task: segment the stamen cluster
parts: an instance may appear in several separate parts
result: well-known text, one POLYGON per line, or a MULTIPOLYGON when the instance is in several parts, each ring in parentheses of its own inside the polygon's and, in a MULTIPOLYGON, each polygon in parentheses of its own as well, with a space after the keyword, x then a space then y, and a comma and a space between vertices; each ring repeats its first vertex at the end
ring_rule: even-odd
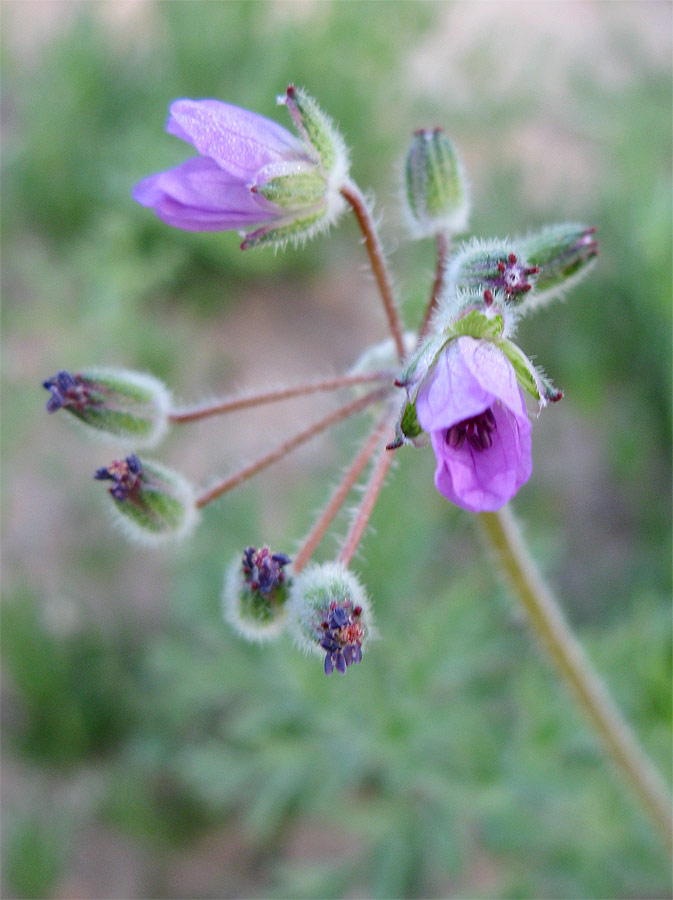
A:
POLYGON ((466 440, 474 450, 479 452, 489 449, 493 442, 492 432, 497 428, 496 419, 490 408, 481 414, 462 421, 447 429, 445 440, 448 445, 455 449, 460 449, 466 440))
POLYGON ((341 604, 331 601, 329 611, 329 616, 320 624, 324 631, 320 645, 326 652, 324 667, 326 675, 331 675, 335 668, 340 673, 344 675, 348 666, 361 662, 362 656, 362 642, 364 634, 364 630, 360 621, 362 614, 362 607, 358 605, 354 606, 347 601, 341 604))
POLYGON ((272 553, 268 547, 263 547, 258 550, 251 546, 246 548, 243 554, 242 568, 245 581, 252 591, 259 591, 267 595, 276 587, 284 582, 285 578, 283 567, 290 563, 290 558, 284 553, 272 553))
POLYGON ((142 465, 140 460, 134 453, 122 460, 115 460, 106 467, 98 468, 93 477, 98 480, 110 480, 115 483, 109 488, 109 492, 115 500, 120 502, 125 500, 138 489, 142 475, 142 465))
POLYGON ((65 370, 59 370, 56 375, 42 382, 43 387, 50 391, 51 395, 46 405, 47 412, 53 413, 62 408, 69 408, 81 411, 92 402, 87 388, 78 377, 65 370))

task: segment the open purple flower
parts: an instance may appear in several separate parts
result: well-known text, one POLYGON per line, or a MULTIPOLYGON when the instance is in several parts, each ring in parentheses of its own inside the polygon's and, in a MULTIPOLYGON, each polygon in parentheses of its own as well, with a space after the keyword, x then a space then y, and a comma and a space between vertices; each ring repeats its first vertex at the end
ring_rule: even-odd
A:
POLYGON ((248 110, 212 99, 197 100, 181 99, 172 103, 166 128, 168 132, 192 144, 200 154, 172 169, 149 176, 135 186, 133 196, 142 205, 153 208, 157 215, 168 224, 189 231, 243 230, 247 232, 243 248, 269 242, 282 243, 291 238, 300 239, 333 221, 343 204, 318 151, 309 142, 301 140, 273 121, 248 110))
POLYGON ((419 423, 430 435, 437 462, 434 483, 440 492, 457 505, 474 512, 496 510, 506 503, 529 478, 532 470, 531 447, 531 427, 522 393, 512 366, 502 351, 491 342, 463 336, 449 342, 440 354, 433 368, 420 385, 416 401, 416 411, 419 423))

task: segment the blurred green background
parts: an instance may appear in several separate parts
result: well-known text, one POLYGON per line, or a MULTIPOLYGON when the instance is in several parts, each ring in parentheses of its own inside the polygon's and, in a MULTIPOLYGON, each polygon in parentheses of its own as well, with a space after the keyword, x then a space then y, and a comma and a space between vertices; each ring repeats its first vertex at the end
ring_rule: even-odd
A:
MULTIPOLYGON (((601 246, 598 267, 566 302, 541 311, 521 326, 521 344, 567 393, 534 424, 534 474, 514 507, 583 644, 652 758, 670 781, 671 739, 670 501, 671 183, 671 5, 666 2, 449 3, 443 2, 49 2, 2 3, 3 453, 3 897, 662 897, 671 895, 670 866, 648 820, 626 795, 487 564, 473 520, 434 492, 432 453, 403 450, 355 566, 373 597, 382 638, 346 678, 324 678, 317 658, 305 659, 285 644, 263 649, 244 645, 220 619, 222 569, 245 544, 265 542, 291 553, 363 435, 364 421, 351 422, 208 509, 192 542, 162 553, 128 546, 106 518, 106 496, 90 474, 119 453, 114 444, 88 444, 61 416, 47 417, 41 381, 58 370, 94 362, 153 371, 183 399, 342 371, 367 343, 385 336, 385 326, 353 221, 300 251, 240 253, 235 234, 188 234, 166 227, 129 197, 136 180, 188 157, 191 149, 163 132, 168 105, 174 97, 218 97, 288 122, 274 99, 291 82, 306 86, 338 123, 352 149, 353 176, 374 193, 407 321, 415 323, 432 281, 433 247, 409 242, 398 222, 399 169, 412 129, 443 124, 460 146, 472 185, 474 234, 510 235, 566 218, 597 225, 601 246)), ((178 430, 156 454, 199 483, 232 470, 339 400, 324 397, 178 430)), ((318 557, 328 559, 339 545, 328 537, 318 557)))

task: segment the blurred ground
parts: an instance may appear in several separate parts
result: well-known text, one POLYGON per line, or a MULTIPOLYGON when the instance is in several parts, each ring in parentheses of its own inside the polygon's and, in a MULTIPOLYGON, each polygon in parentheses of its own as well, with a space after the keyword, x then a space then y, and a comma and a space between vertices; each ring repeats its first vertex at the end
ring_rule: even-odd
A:
MULTIPOLYGON (((362 423, 316 442, 210 511, 192 544, 158 555, 128 547, 111 531, 91 472, 118 451, 114 444, 87 444, 58 417, 46 417, 40 382, 57 369, 95 361, 154 371, 184 399, 341 371, 386 330, 352 222, 302 252, 239 254, 236 235, 185 235, 163 226, 129 200, 135 180, 185 158, 185 148, 162 132, 168 103, 176 96, 215 96, 279 117, 273 98, 289 81, 307 85, 339 123, 352 146, 355 179, 373 189, 408 322, 422 309, 432 274, 432 248, 410 244, 396 222, 399 163, 413 128, 443 123, 460 145, 473 187, 475 234, 512 234, 567 217, 597 224, 601 240, 600 265, 564 304, 541 312, 521 327, 521 341, 565 390, 567 399, 535 424, 535 472, 515 506, 583 641, 653 758, 670 775, 670 487, 671 7, 669 3, 279 3, 25 2, 3 3, 3 585, 3 897, 259 896, 669 896, 669 868, 648 824, 619 788, 483 562, 470 521, 433 493, 429 454, 401 457, 357 566, 375 601, 383 639, 357 673, 327 682, 288 647, 261 653, 238 643, 219 620, 220 572, 239 547, 258 540, 295 545, 362 433, 362 423)), ((320 397, 172 434, 160 457, 201 483, 252 458, 339 399, 320 397)))

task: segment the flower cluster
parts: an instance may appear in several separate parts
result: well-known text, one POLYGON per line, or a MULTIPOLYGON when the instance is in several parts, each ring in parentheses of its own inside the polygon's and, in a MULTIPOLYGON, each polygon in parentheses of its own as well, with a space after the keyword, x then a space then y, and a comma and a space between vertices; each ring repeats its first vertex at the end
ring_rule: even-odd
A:
POLYGON ((541 302, 564 293, 586 273, 598 250, 593 228, 569 222, 514 239, 467 239, 452 252, 449 241, 468 226, 469 188, 457 150, 441 128, 422 129, 413 134, 405 166, 404 214, 413 237, 435 239, 438 267, 418 333, 403 333, 397 300, 369 204, 348 174, 348 152, 333 122, 306 91, 290 86, 279 101, 289 112, 296 134, 256 113, 213 99, 173 101, 166 131, 193 145, 198 154, 175 168, 146 177, 134 188, 133 197, 169 225, 189 231, 240 230, 244 248, 302 242, 329 227, 349 204, 361 228, 392 339, 363 351, 359 361, 344 375, 246 397, 233 397, 182 409, 174 407, 167 388, 151 376, 125 370, 89 369, 72 374, 64 369, 42 383, 49 392, 48 412, 65 409, 90 429, 138 445, 156 444, 170 427, 308 393, 356 388, 356 397, 239 470, 197 493, 181 475, 133 453, 96 470, 95 479, 109 481, 115 514, 131 538, 156 542, 188 533, 196 523, 198 510, 235 488, 322 431, 363 410, 374 407, 380 417, 293 559, 264 545, 248 546, 226 569, 222 599, 224 616, 241 635, 251 641, 268 641, 290 633, 299 647, 322 657, 326 674, 342 673, 362 660, 363 649, 375 631, 368 597, 349 565, 363 536, 395 450, 406 444, 418 448, 430 443, 436 457, 435 484, 438 491, 457 506, 474 513, 496 511, 513 498, 532 474, 532 427, 529 407, 536 412, 563 395, 513 340, 519 319, 541 302), (371 459, 373 464, 361 501, 336 560, 317 565, 310 559, 371 459))

